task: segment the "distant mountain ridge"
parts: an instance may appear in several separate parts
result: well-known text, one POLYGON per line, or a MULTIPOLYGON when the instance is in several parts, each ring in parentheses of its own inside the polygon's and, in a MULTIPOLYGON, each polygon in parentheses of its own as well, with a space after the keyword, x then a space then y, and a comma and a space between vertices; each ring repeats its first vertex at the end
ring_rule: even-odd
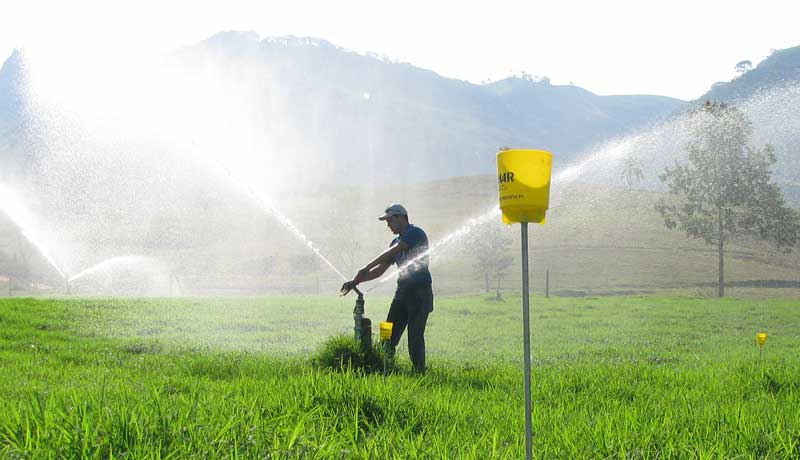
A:
MULTIPOLYGON (((223 32, 195 45, 175 51, 169 58, 185 66, 215 66, 218 71, 233 75, 241 69, 255 66, 266 71, 285 100, 280 129, 281 147, 287 151, 313 152, 320 166, 329 171, 328 176, 345 182, 365 177, 381 182, 403 177, 425 180, 492 172, 494 168, 494 154, 500 146, 535 146, 557 152, 557 163, 564 163, 595 143, 664 118, 686 103, 680 100, 659 96, 598 96, 579 87, 552 85, 546 80, 540 82, 516 76, 484 86, 442 77, 429 70, 348 51, 321 39, 288 37, 261 38, 250 32, 223 32)), ((256 97, 274 104, 274 89, 256 97)), ((3 68, 5 78, 14 71, 14 64, 3 68)), ((265 125, 266 132, 278 127, 265 125)))
MULTIPOLYGON (((314 178, 326 183, 376 182, 389 183, 408 178, 420 181, 493 172, 496 150, 502 146, 534 146, 555 152, 557 166, 565 164, 596 144, 652 125, 686 109, 691 104, 671 97, 645 95, 599 96, 574 85, 553 85, 547 80, 519 76, 481 85, 443 77, 430 70, 349 51, 321 39, 293 37, 261 38, 253 32, 221 32, 199 43, 174 51, 167 60, 187 68, 212 69, 230 79, 245 78, 266 82, 253 97, 270 114, 259 129, 276 142, 263 148, 306 154, 324 176, 314 178)), ((14 87, 19 81, 24 57, 16 51, 0 71, 0 137, 0 168, 20 155, 20 141, 7 139, 24 130, 14 87)), ((702 98, 729 99, 748 96, 745 89, 769 86, 787 75, 797 77, 795 61, 800 47, 780 51, 730 83, 716 85, 702 98)))
POLYGON ((11 55, 0 68, 0 179, 12 174, 17 173, 25 155, 23 146, 24 114, 24 97, 22 92, 24 73, 24 65, 22 61, 22 55, 18 50, 14 50, 11 55))
POLYGON ((734 103, 744 101, 763 91, 793 85, 800 83, 800 46, 780 50, 776 50, 754 68, 743 73, 729 82, 719 82, 714 84, 707 93, 700 97, 697 101, 713 100, 734 103))
POLYGON ((753 143, 758 147, 768 143, 775 147, 778 161, 774 168, 775 176, 781 186, 788 201, 796 206, 800 206, 800 46, 775 51, 755 67, 743 73, 729 82, 719 82, 714 84, 707 93, 693 103, 700 103, 706 100, 715 100, 743 107, 748 114, 750 121, 763 128, 761 135, 757 132, 753 143))
POLYGON ((0 67, 0 117, 7 119, 12 116, 20 114, 22 103, 22 98, 21 89, 23 74, 23 68, 22 55, 20 51, 14 50, 9 58, 0 67))
POLYGON ((196 45, 177 51, 174 58, 190 66, 215 59, 217 67, 231 69, 257 63, 269 69, 275 81, 284 87, 295 110, 283 120, 296 131, 308 132, 309 120, 321 118, 326 121, 313 128, 311 139, 299 140, 290 147, 298 151, 323 150, 322 158, 335 160, 326 165, 335 177, 354 178, 368 176, 376 180, 392 180, 392 174, 421 180, 486 173, 494 170, 494 154, 500 146, 535 146, 557 152, 557 164, 563 164, 594 144, 664 118, 685 105, 685 101, 659 96, 598 96, 579 87, 551 85, 548 80, 538 81, 517 76, 483 86, 442 77, 431 71, 345 50, 320 39, 291 37, 259 39, 254 33, 222 32, 196 45), (353 114, 349 118, 339 114, 353 114))

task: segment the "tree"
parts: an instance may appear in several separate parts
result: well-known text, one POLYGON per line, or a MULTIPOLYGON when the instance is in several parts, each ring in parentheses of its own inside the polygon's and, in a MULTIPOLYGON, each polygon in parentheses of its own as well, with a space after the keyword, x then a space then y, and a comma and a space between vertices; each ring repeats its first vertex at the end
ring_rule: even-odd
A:
POLYGON ((742 74, 752 69, 752 62, 748 60, 744 60, 739 62, 735 65, 735 68, 736 72, 742 74))
POLYGON ((623 165, 621 173, 621 177, 627 186, 628 190, 632 190, 633 185, 642 180, 644 177, 640 162, 633 154, 629 154, 623 161, 623 165))
POLYGON ((794 211, 785 206, 781 190, 771 179, 771 167, 776 161, 774 149, 770 144, 756 150, 748 144, 754 129, 743 113, 734 107, 722 103, 707 101, 704 105, 691 111, 691 140, 687 146, 688 164, 676 163, 673 168, 666 168, 660 179, 667 184, 674 199, 658 201, 656 208, 663 218, 666 228, 683 230, 689 237, 703 239, 707 244, 716 246, 718 255, 718 296, 724 296, 724 253, 727 243, 737 238, 747 237, 770 241, 779 247, 793 247, 800 238, 800 224, 794 211))
POLYGON ((513 259, 508 254, 512 239, 503 233, 505 229, 500 223, 492 223, 481 227, 472 240, 473 244, 468 249, 476 258, 473 267, 484 281, 486 293, 490 292, 490 282, 495 280, 497 297, 500 300, 500 284, 503 278, 507 275, 508 269, 513 259))

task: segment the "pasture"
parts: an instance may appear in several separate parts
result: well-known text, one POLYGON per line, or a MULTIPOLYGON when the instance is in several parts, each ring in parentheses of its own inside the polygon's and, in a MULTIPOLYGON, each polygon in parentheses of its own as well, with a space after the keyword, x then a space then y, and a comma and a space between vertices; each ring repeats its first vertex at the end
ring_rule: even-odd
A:
MULTIPOLYGON (((439 297, 427 327, 429 372, 423 377, 412 375, 404 345, 399 351, 401 372, 385 376, 315 369, 310 360, 322 341, 335 334, 351 332, 353 298, 313 296, 147 299, 59 298, 0 299, 0 450, 5 458, 519 458, 524 455, 521 313, 519 296, 507 295, 503 303, 480 296, 439 297)), ((532 320, 534 453, 537 458, 794 458, 800 456, 800 311, 795 300, 705 299, 676 296, 549 298, 534 295, 532 320), (761 356, 755 342, 756 332, 770 334, 761 356)), ((367 314, 376 325, 386 312, 388 298, 367 296, 367 314)))

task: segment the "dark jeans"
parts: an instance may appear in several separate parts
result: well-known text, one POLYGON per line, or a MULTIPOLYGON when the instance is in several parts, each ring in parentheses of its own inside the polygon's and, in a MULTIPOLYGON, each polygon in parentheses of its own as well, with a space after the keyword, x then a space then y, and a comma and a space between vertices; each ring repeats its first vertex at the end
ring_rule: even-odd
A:
POLYGON ((414 285, 398 285, 396 292, 387 316, 387 321, 393 323, 391 343, 393 348, 397 346, 404 331, 408 326, 408 346, 410 359, 415 369, 419 372, 425 372, 426 368, 425 359, 425 345, 424 334, 428 316, 433 309, 433 292, 430 284, 414 285))

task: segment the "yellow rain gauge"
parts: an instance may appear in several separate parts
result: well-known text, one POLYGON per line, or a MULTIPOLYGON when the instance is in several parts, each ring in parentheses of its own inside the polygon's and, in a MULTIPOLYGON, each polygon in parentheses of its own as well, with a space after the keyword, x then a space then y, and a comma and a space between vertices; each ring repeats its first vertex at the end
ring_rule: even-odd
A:
POLYGON ((507 224, 521 223, 523 318, 524 378, 526 435, 526 459, 532 459, 532 416, 529 295, 528 238, 528 222, 544 224, 546 212, 549 206, 549 199, 552 164, 552 153, 541 150, 517 149, 502 149, 497 155, 499 201, 503 222, 507 224))
POLYGON ((393 322, 381 322, 379 325, 379 329, 380 339, 382 343, 383 349, 383 374, 386 375, 387 358, 387 354, 389 350, 389 344, 391 340, 393 329, 393 322))
POLYGON ((380 330, 380 338, 382 342, 387 342, 391 339, 393 327, 393 322, 381 322, 379 326, 380 330))
POLYGON ((760 359, 763 359, 763 346, 765 345, 767 338, 767 333, 761 332, 756 334, 756 342, 759 348, 759 353, 760 359))

